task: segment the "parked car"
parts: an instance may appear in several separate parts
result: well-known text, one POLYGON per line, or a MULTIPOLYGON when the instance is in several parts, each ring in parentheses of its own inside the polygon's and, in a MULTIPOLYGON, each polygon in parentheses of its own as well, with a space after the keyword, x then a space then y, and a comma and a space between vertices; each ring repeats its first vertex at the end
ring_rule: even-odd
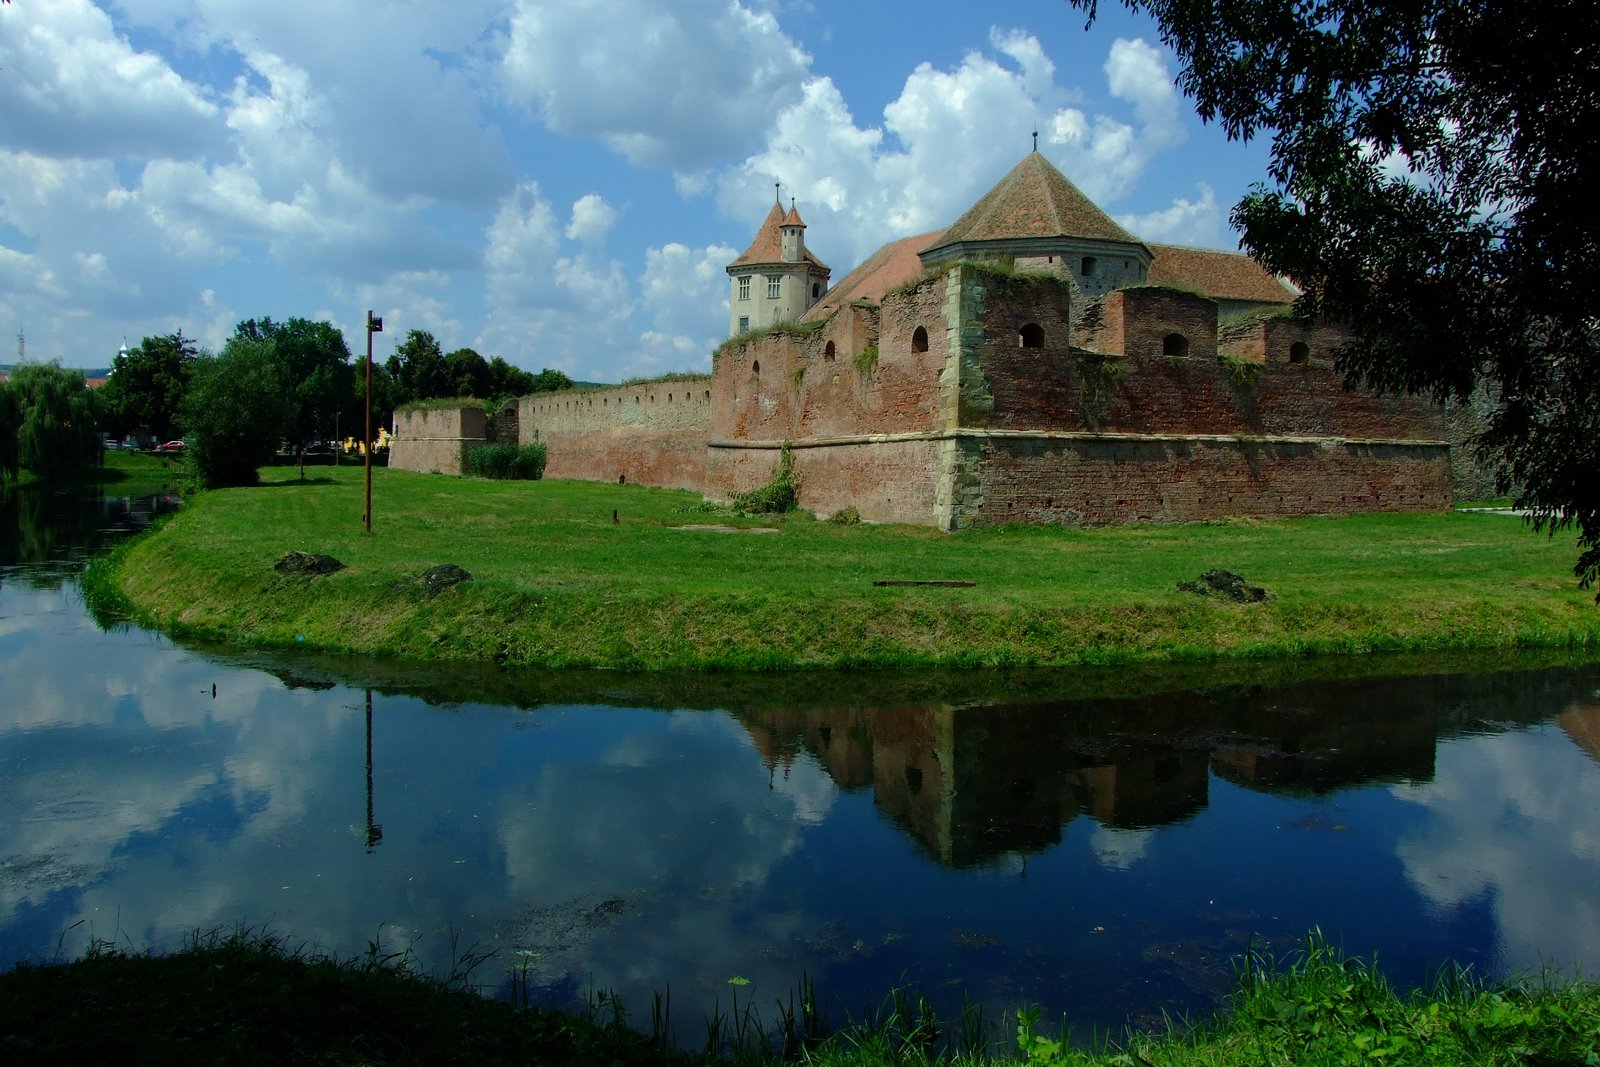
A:
POLYGON ((183 440, 172 440, 159 445, 155 451, 166 453, 174 453, 186 451, 187 446, 183 440))

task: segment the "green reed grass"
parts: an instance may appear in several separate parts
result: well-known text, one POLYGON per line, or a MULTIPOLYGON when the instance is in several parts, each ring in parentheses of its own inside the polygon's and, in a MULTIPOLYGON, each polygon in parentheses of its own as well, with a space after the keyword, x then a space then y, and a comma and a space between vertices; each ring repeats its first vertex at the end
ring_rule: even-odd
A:
POLYGON ((925 1067, 987 1064, 1044 1067, 1251 1067, 1263 1064, 1389 1064, 1448 1067, 1506 1064, 1593 1064, 1600 1061, 1600 988, 1588 981, 1526 980, 1491 987, 1459 969, 1446 969, 1428 989, 1397 995, 1370 960, 1347 958, 1314 932, 1302 953, 1284 961, 1250 960, 1225 1011, 1197 1026, 1170 1020, 1164 1032, 1095 1039, 1087 1049, 1040 1028, 1037 1010, 1017 1010, 1012 1040, 997 1040, 969 1005, 959 1020, 941 1020, 913 990, 891 990, 877 1011, 824 1037, 807 981, 798 1000, 778 1001, 772 1029, 749 999, 708 1016, 706 1049, 695 1053, 668 1048, 661 997, 653 1011, 653 1036, 631 1031, 615 994, 591 990, 584 1011, 562 1012, 485 999, 475 991, 471 975, 486 957, 467 951, 445 977, 418 974, 408 951, 386 951, 375 941, 364 955, 342 960, 256 931, 198 937, 185 950, 158 957, 99 944, 71 963, 25 964, 0 977, 0 1063, 503 1063, 661 1065, 806 1063, 820 1067, 925 1067))

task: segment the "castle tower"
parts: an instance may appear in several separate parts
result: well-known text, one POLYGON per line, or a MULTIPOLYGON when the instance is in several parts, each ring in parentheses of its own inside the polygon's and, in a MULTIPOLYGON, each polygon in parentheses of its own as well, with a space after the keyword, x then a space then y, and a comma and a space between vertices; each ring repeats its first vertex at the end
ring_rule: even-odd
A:
POLYGON ((1145 283, 1153 256, 1147 246, 1113 220, 1035 149, 919 255, 925 268, 960 260, 1009 259, 1022 269, 1046 271, 1060 276, 1082 294, 1093 298, 1115 289, 1145 283))
POLYGON ((725 269, 730 277, 729 336, 780 323, 796 321, 827 292, 831 270, 805 247, 804 236, 805 224, 792 201, 787 213, 776 199, 748 249, 725 269))

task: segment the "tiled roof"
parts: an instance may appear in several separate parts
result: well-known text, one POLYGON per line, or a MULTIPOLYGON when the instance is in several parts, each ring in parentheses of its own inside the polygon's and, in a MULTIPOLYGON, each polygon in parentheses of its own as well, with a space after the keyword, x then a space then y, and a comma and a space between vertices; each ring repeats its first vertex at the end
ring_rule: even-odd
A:
POLYGON ((1025 238, 1068 237, 1115 241, 1136 244, 1139 240, 1112 220, 1038 151, 1029 154, 923 252, 928 252, 957 243, 1025 238))
MULTIPOLYGON (((752 243, 743 254, 731 263, 730 267, 758 264, 783 264, 781 230, 790 215, 794 220, 790 225, 804 225, 799 219, 798 211, 792 207, 787 217, 780 204, 775 203, 768 213, 752 243)), ((807 248, 804 253, 804 261, 825 271, 829 268, 807 248)))
POLYGON ((917 252, 939 238, 941 230, 895 241, 880 248, 825 293, 821 300, 802 316, 802 321, 818 321, 831 315, 839 308, 858 299, 880 303, 887 292, 920 276, 924 269, 917 252))
POLYGON ((790 210, 783 219, 783 226, 796 226, 804 228, 805 224, 801 218, 794 203, 792 201, 790 210))
POLYGON ((1150 244, 1153 259, 1147 274, 1147 283, 1198 292, 1212 299, 1286 304, 1295 300, 1296 292, 1249 256, 1239 253, 1166 245, 1150 244))

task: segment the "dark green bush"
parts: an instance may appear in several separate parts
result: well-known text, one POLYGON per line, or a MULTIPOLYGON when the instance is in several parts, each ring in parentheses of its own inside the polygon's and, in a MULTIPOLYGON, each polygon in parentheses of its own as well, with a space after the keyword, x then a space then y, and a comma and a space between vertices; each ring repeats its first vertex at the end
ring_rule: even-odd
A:
POLYGON ((547 461, 547 448, 542 442, 529 445, 493 444, 473 447, 467 451, 465 459, 466 474, 484 478, 508 480, 537 480, 542 477, 547 461))

